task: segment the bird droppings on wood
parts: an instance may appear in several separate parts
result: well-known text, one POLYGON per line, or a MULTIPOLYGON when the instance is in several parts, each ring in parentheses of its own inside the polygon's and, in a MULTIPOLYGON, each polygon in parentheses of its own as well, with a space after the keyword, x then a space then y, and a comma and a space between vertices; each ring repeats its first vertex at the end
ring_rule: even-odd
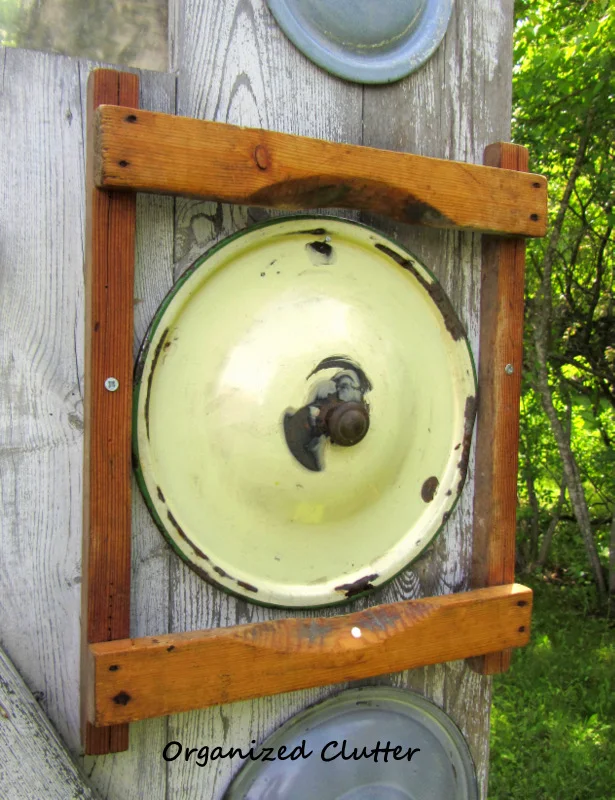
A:
POLYGON ((439 485, 439 479, 435 476, 430 476, 423 484, 421 490, 421 496, 424 502, 428 503, 432 501, 434 497, 439 485))
POLYGON ((349 584, 345 584, 335 587, 335 591, 343 592, 347 598, 350 598, 373 589, 372 581, 378 578, 378 573, 374 573, 363 577, 349 584))

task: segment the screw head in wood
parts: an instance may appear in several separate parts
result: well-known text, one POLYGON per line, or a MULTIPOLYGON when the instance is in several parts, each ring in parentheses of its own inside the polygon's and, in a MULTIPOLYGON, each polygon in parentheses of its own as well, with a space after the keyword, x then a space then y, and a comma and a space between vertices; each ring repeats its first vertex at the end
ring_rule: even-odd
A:
POLYGON ((111 392, 115 392, 119 387, 119 382, 116 378, 112 377, 108 377, 105 381, 105 388, 111 392))
POLYGON ((505 373, 508 375, 512 375, 514 371, 513 365, 509 363, 510 364, 506 364, 505 369, 505 373))

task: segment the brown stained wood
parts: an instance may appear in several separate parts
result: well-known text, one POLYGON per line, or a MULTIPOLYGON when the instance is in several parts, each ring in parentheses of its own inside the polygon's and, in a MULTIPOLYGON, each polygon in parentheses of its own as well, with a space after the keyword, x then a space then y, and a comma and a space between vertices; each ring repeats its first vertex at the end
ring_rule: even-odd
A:
POLYGON ((526 644, 529 638, 532 591, 518 584, 412 601, 404 601, 333 618, 294 618, 226 628, 96 644, 90 645, 88 715, 98 725, 109 725, 278 693, 378 675, 526 644))
MULTIPOLYGON (((514 579, 519 421, 519 408, 521 385, 524 297, 525 240, 486 236, 483 240, 483 257, 481 283, 481 318, 479 380, 479 401, 477 428, 473 564, 472 584, 475 588, 511 583, 514 579)), ((507 143, 497 143, 486 147, 484 159, 486 165, 528 173, 528 152, 524 147, 507 143)), ((470 663, 472 668, 484 674, 495 674, 509 669, 511 652, 507 651, 491 653, 470 663)))
MULTIPOLYGON (((108 70, 96 70, 91 73, 88 85, 88 131, 86 177, 86 275, 84 436, 84 516, 82 640, 85 655, 88 643, 124 638, 130 634, 131 512, 131 442, 133 302, 136 200, 134 195, 98 190, 93 183, 93 111, 102 103, 138 105, 139 80, 136 75, 108 70), (110 376, 120 383, 116 392, 105 389, 105 382, 110 376)), ((122 751, 128 749, 128 725, 120 725, 101 730, 94 729, 82 716, 84 744, 87 755, 122 751)), ((82 663, 82 697, 87 691, 87 676, 82 663)))
POLYGON ((325 141, 133 109, 106 106, 98 109, 96 135, 96 185, 102 188, 131 190, 213 199, 233 203, 289 209, 324 207, 362 209, 408 223, 438 228, 458 228, 497 233, 543 237, 546 224, 546 181, 542 176, 522 175, 514 171, 325 141))

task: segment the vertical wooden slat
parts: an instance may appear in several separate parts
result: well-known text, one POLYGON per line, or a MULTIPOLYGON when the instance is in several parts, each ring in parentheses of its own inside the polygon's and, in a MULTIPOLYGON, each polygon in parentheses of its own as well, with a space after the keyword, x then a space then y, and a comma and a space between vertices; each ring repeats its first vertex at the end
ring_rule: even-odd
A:
MULTIPOLYGON (((477 429, 472 586, 478 588, 514 582, 519 421, 523 334, 525 251, 525 239, 483 236, 481 286, 481 324, 479 361, 479 403, 477 429)), ((501 142, 487 146, 484 155, 484 165, 526 172, 529 166, 528 150, 521 146, 501 142)), ((471 667, 482 674, 494 674, 508 670, 510 663, 511 650, 505 650, 470 660, 471 667)))
MULTIPOLYGON (((99 191, 93 184, 94 150, 92 119, 94 110, 101 104, 117 104, 137 107, 139 82, 137 75, 109 70, 95 70, 90 76, 88 87, 88 130, 86 180, 86 236, 85 405, 82 645, 126 637, 130 634, 131 439, 133 302, 136 195, 99 191), (119 385, 114 392, 105 387, 106 378, 115 378, 119 385)), ((128 749, 128 725, 120 725, 104 729, 94 728, 86 722, 83 699, 86 695, 85 672, 82 667, 82 732, 86 754, 104 754, 128 749)))

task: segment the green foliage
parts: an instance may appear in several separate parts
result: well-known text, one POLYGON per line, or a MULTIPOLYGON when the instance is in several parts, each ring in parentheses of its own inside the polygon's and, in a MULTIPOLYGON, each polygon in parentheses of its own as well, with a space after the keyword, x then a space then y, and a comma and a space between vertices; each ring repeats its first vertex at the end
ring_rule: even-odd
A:
MULTIPOLYGON (((572 449, 577 460, 600 551, 606 567, 608 520, 615 508, 615 248, 613 233, 615 218, 615 5, 599 0, 564 2, 559 0, 518 0, 514 58, 514 139, 530 148, 533 170, 548 175, 551 224, 558 213, 584 135, 589 140, 555 246, 552 281, 547 298, 539 296, 545 254, 550 244, 550 237, 528 243, 525 352, 519 489, 520 511, 520 550, 523 562, 536 560, 538 543, 535 532, 532 539, 528 520, 543 533, 557 504, 562 477, 560 457, 547 420, 535 391, 535 358, 531 327, 534 309, 550 315, 549 378, 560 420, 569 419, 572 449)), ((570 519, 573 509, 566 503, 561 513, 570 519)), ((586 559, 571 566, 582 568, 586 559)))
POLYGON ((0 0, 0 46, 16 46, 16 34, 20 10, 20 0, 0 0))
POLYGON ((570 438, 592 522, 592 532, 603 566, 608 564, 609 530, 615 507, 615 273, 614 223, 615 151, 615 7, 610 0, 517 0, 514 84, 514 140, 531 148, 532 169, 549 177, 550 235, 528 245, 524 381, 521 414, 518 553, 521 567, 531 568, 554 513, 561 516, 544 573, 534 569, 528 580, 535 590, 532 641, 527 648, 515 652, 510 672, 494 679, 489 796, 493 800, 607 800, 615 797, 615 628, 596 603, 586 550, 567 497, 561 505, 562 460, 540 398, 533 324, 541 313, 548 321, 547 353, 549 386, 556 412, 570 438))
POLYGON ((510 672, 494 679, 494 699, 492 718, 489 800, 605 800, 615 797, 615 630, 595 614, 594 595, 587 587, 563 583, 546 583, 540 579, 532 582, 535 593, 532 640, 527 648, 515 651, 510 672))

